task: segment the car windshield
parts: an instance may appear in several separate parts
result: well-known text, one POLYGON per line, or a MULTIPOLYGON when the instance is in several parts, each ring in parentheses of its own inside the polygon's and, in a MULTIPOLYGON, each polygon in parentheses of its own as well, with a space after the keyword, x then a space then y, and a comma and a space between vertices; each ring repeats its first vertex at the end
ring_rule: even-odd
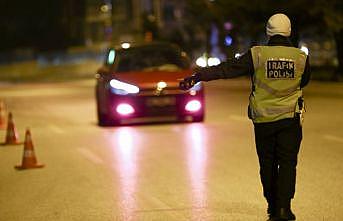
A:
POLYGON ((187 68, 187 63, 181 55, 181 53, 176 50, 169 48, 161 48, 153 47, 151 48, 140 48, 125 50, 122 51, 118 57, 116 68, 117 72, 144 71, 176 71, 187 68))

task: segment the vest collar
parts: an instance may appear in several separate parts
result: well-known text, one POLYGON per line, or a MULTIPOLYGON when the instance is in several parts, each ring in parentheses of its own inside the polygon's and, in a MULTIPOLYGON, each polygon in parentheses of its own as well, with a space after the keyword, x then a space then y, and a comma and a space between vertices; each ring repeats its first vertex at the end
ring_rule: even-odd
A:
POLYGON ((274 35, 269 38, 268 43, 267 45, 270 46, 284 46, 293 47, 292 43, 291 42, 288 37, 286 37, 279 35, 274 35))

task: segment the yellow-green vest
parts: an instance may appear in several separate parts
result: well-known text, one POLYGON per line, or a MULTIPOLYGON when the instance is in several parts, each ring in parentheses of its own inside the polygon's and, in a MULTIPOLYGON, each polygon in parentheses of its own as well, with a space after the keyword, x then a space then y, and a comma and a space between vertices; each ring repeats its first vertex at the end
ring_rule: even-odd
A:
POLYGON ((307 55, 298 48, 281 46, 254 46, 251 50, 254 65, 253 86, 253 90, 249 99, 249 117, 256 123, 271 122, 287 118, 293 118, 295 113, 299 111, 298 100, 302 95, 302 91, 300 87, 301 78, 304 71, 307 55))

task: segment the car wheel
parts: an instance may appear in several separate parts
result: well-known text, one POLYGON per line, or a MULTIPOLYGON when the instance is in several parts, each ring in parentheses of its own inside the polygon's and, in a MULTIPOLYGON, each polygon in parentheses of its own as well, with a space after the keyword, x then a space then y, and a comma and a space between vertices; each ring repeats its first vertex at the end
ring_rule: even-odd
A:
POLYGON ((101 99, 99 95, 99 90, 97 86, 96 91, 96 101, 97 113, 98 125, 101 126, 111 126, 109 118, 107 115, 108 114, 104 114, 100 103, 100 99, 101 99))
POLYGON ((98 111, 98 125, 104 127, 116 126, 120 126, 121 125, 119 121, 114 119, 110 117, 106 114, 103 114, 98 111))
POLYGON ((101 108, 100 109, 99 104, 97 104, 97 113, 98 125, 101 126, 111 126, 112 124, 111 125, 111 120, 109 118, 107 114, 102 113, 101 108))
POLYGON ((109 123, 107 116, 98 112, 98 125, 101 126, 110 126, 109 123))

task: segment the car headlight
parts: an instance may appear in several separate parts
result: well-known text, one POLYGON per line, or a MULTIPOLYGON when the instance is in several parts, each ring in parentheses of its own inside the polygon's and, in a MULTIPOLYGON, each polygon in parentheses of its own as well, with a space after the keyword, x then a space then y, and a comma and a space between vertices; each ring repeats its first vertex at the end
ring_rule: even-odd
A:
POLYGON ((126 83, 113 79, 110 82, 110 84, 111 92, 117 94, 121 95, 134 94, 139 93, 139 88, 137 86, 126 83))

